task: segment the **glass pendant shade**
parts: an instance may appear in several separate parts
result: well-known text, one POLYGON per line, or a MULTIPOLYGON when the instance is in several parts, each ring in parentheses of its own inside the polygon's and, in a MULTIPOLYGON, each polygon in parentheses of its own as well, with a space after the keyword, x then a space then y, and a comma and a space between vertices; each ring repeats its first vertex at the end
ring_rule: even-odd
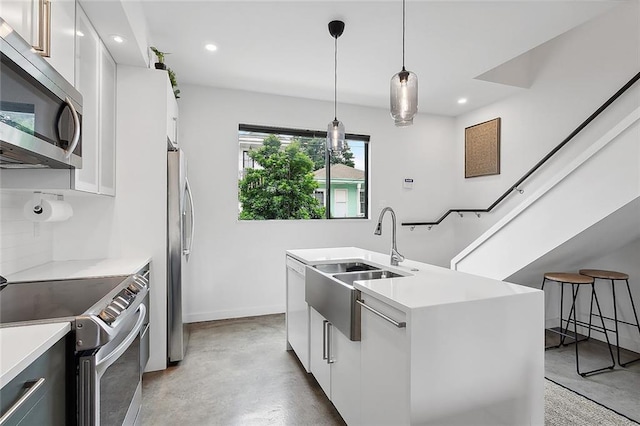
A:
POLYGON ((344 147, 345 141, 345 128, 342 122, 335 119, 328 124, 327 135, 327 146, 329 150, 334 151, 342 151, 344 147))
POLYGON ((418 80, 416 74, 410 71, 406 71, 403 66, 402 71, 394 75, 391 80, 390 87, 390 112, 395 122, 395 125, 399 127, 411 125, 417 112, 418 94, 418 80))

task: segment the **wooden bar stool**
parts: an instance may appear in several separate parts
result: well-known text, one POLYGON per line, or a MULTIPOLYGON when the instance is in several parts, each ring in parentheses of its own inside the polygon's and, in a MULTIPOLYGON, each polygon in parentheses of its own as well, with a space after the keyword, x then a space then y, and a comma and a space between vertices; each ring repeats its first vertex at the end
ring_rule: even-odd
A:
POLYGON ((565 344, 565 338, 568 337, 574 340, 576 361, 576 370, 579 375, 583 377, 609 369, 613 369, 615 365, 614 355, 606 332, 604 320, 597 297, 595 293, 594 278, 584 275, 574 273, 548 272, 544 274, 541 290, 543 290, 546 280, 559 283, 561 288, 560 309, 560 325, 559 330, 551 329, 546 330, 562 336, 559 344, 555 346, 547 347, 545 349, 557 348, 565 344), (579 363, 579 342, 586 340, 589 338, 592 329, 601 332, 605 335, 609 350, 612 364, 610 366, 599 368, 585 372, 580 372, 579 363), (591 314, 588 323, 577 320, 576 311, 576 301, 580 287, 586 285, 591 285, 592 297, 592 301, 595 299, 598 312, 603 327, 596 326, 591 324, 591 314), (563 308, 564 290, 565 284, 571 285, 572 295, 572 303, 570 312, 566 319, 563 318, 563 308), (577 325, 588 327, 589 331, 589 337, 579 340, 578 338, 577 325), (569 327, 571 323, 574 326, 573 335, 570 334, 569 327), (563 329, 563 323, 567 326, 563 329))
MULTIPOLYGON (((640 357, 623 363, 622 364, 620 356, 619 333, 618 323, 622 323, 637 328, 640 334, 640 325, 635 305, 630 288, 628 280, 628 274, 614 271, 589 269, 581 269, 579 273, 586 276, 594 278, 594 281, 598 279, 610 281, 611 285, 613 306, 614 318, 604 316, 604 318, 614 322, 615 330, 607 330, 614 332, 616 337, 616 343, 618 363, 622 368, 632 363, 640 360, 640 357), (617 312, 617 304, 615 286, 615 281, 625 281, 633 314, 634 315, 635 323, 627 322, 619 319, 617 312)), ((592 303, 593 301, 593 294, 592 296, 592 303)))

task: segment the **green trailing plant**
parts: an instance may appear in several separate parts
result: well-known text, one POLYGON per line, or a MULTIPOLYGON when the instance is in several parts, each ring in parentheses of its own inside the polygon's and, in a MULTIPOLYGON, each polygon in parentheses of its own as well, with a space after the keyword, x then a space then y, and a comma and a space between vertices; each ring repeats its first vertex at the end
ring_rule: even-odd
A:
POLYGON ((167 70, 171 85, 173 89, 174 95, 177 100, 181 97, 179 95, 180 91, 177 87, 177 81, 175 72, 170 68, 167 68, 167 70))

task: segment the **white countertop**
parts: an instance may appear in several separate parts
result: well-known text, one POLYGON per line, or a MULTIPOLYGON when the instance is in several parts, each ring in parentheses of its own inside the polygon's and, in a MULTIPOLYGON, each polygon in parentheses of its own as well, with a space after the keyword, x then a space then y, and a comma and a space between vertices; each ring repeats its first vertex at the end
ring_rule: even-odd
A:
POLYGON ((288 250, 287 254, 307 264, 313 265, 348 260, 360 260, 381 266, 387 270, 405 275, 405 277, 362 281, 356 281, 353 286, 362 292, 378 298, 403 311, 453 303, 461 303, 540 291, 532 288, 497 280, 465 273, 419 262, 408 260, 401 262, 399 266, 390 266, 390 255, 370 251, 354 247, 338 247, 334 248, 288 250))
POLYGON ((128 275, 135 273, 141 268, 150 262, 150 258, 138 257, 140 258, 120 258, 87 260, 54 261, 6 276, 7 280, 11 283, 30 281, 71 279, 128 275))
POLYGON ((61 322, 59 323, 53 323, 14 327, 0 328, 0 388, 3 387, 69 332, 71 327, 69 322, 61 322))

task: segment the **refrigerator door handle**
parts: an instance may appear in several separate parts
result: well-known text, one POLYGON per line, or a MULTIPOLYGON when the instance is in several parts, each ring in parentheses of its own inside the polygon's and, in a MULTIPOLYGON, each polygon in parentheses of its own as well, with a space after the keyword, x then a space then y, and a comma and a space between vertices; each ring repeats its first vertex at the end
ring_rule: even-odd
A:
MULTIPOLYGON (((188 179, 185 178, 185 193, 188 197, 190 210, 190 214, 191 224, 190 233, 188 237, 188 248, 183 248, 183 254, 188 258, 191 253, 195 228, 194 219, 195 218, 193 201, 192 194, 188 179)), ((183 211, 183 216, 186 216, 186 211, 183 211)))

